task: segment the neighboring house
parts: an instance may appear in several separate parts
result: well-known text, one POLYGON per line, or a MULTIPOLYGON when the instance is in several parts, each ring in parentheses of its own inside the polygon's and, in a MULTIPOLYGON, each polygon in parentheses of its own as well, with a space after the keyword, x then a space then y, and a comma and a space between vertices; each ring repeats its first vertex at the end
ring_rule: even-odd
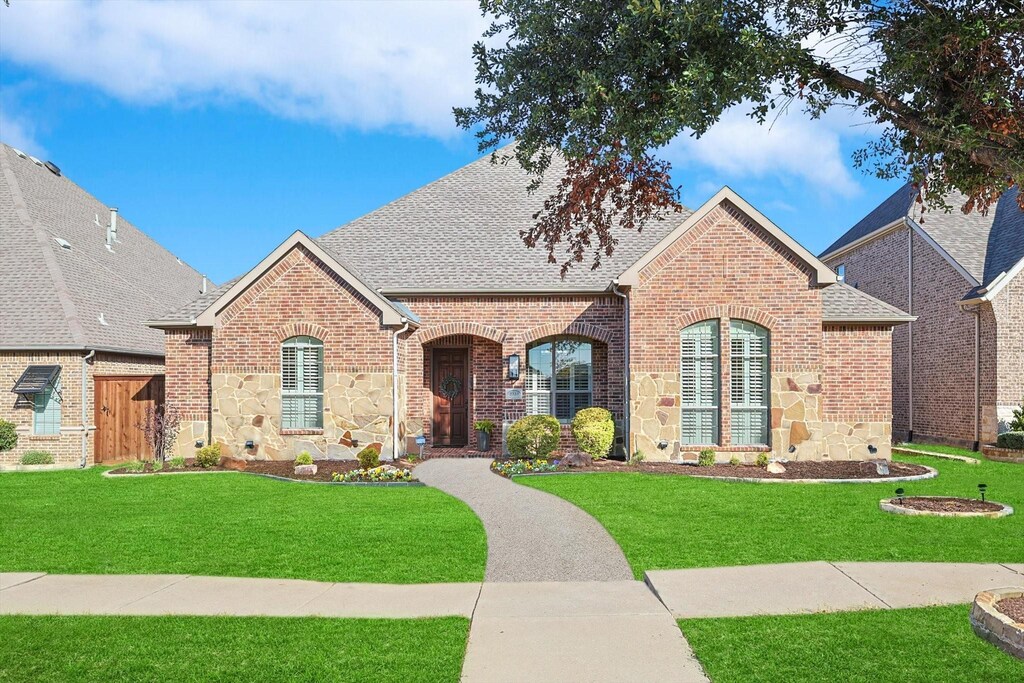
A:
POLYGON ((27 450, 51 452, 58 465, 81 465, 146 456, 149 452, 139 426, 147 406, 160 404, 163 396, 163 335, 141 323, 194 298, 202 291, 204 278, 117 214, 61 174, 55 165, 35 159, 0 143, 0 383, 3 387, 0 418, 15 423, 19 439, 15 450, 0 452, 0 467, 15 465, 27 450))
POLYGON ((553 414, 565 423, 563 448, 572 448, 567 422, 580 407, 607 406, 620 426, 618 451, 640 449, 651 459, 692 459, 704 445, 751 460, 761 451, 796 459, 889 457, 890 437, 890 330, 910 316, 836 281, 833 272, 727 187, 699 208, 648 225, 640 234, 623 234, 615 253, 596 271, 581 263, 564 280, 542 252, 525 248, 519 235, 561 172, 556 164, 538 195, 526 194, 527 175, 516 165, 492 164, 487 156, 316 240, 296 232, 245 275, 150 324, 167 332, 167 403, 186 418, 178 452, 191 456, 194 446, 212 439, 236 457, 284 459, 308 449, 317 457, 350 458, 364 445, 379 443, 385 456, 417 449, 416 437, 424 436, 428 452, 458 454, 476 447, 473 421, 489 418, 501 429, 528 413, 553 414))
POLYGON ((893 429, 899 439, 940 442, 968 446, 994 441, 997 432, 1005 430, 1014 408, 1024 400, 1024 256, 1024 213, 1017 207, 1018 186, 1006 191, 986 216, 959 212, 964 196, 950 196, 946 201, 955 208, 951 214, 938 209, 923 212, 915 202, 916 190, 907 184, 892 195, 824 251, 821 258, 854 287, 913 314, 917 320, 896 330, 893 339, 893 429))

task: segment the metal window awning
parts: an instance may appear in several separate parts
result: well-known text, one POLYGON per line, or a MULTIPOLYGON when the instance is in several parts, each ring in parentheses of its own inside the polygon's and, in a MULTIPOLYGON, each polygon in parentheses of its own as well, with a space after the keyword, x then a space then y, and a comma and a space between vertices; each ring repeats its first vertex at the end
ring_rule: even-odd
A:
POLYGON ((56 391, 56 382, 60 374, 61 365, 29 365, 15 384, 12 393, 22 395, 43 393, 49 386, 56 391))

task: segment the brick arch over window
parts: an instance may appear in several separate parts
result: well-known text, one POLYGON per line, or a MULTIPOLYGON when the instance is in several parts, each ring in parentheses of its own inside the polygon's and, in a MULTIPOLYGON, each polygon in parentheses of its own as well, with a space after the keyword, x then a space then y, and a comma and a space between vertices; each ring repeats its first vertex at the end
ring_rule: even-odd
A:
POLYGON ((688 311, 675 318, 674 324, 677 329, 683 329, 693 324, 704 320, 726 318, 744 320, 755 323, 769 330, 777 329, 778 322, 773 316, 761 310, 746 306, 733 304, 702 307, 688 311))
POLYGON ((612 331, 589 323, 573 322, 567 325, 559 323, 550 323, 538 326, 525 331, 523 335, 524 342, 528 344, 534 341, 548 337, 562 335, 581 336, 607 343, 612 342, 612 331))
POLYGON ((275 328, 274 334, 278 342, 283 342, 290 338, 300 336, 307 336, 316 338, 322 342, 326 342, 330 336, 330 332, 327 328, 317 324, 309 322, 292 322, 275 328))
POLYGON ((488 339, 497 343, 503 343, 505 338, 504 331, 475 322, 452 322, 418 329, 413 338, 422 344, 426 344, 436 339, 454 335, 471 335, 488 339))

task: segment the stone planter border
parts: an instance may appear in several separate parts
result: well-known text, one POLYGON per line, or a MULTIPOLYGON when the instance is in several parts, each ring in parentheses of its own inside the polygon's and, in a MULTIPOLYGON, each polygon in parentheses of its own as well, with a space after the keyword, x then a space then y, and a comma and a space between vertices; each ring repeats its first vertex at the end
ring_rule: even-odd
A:
POLYGON ((980 464, 980 460, 972 457, 952 454, 943 453, 899 447, 892 447, 892 454, 898 454, 916 456, 925 456, 938 458, 948 460, 958 461, 974 465, 980 464))
MULTIPOLYGON (((995 501, 986 501, 1003 507, 1001 510, 989 512, 951 512, 918 510, 900 506, 894 503, 896 498, 881 499, 879 505, 880 509, 888 513, 913 516, 961 517, 1001 518, 1011 515, 1014 511, 1011 506, 995 501)), ((917 498, 948 498, 951 496, 911 496, 917 498)))
POLYGON ((998 611, 994 606, 1002 599, 1024 596, 1024 587, 1009 587, 988 590, 978 593, 974 600, 970 613, 970 622, 975 634, 1018 659, 1024 660, 1024 625, 1016 623, 1006 615, 998 611))
POLYGON ((1017 464, 1024 464, 1024 451, 1013 449, 1003 448, 993 445, 983 445, 981 448, 984 456, 987 460, 1001 462, 1017 464))
MULTIPOLYGON (((930 467, 925 466, 929 471, 923 474, 903 477, 895 477, 860 479, 787 479, 744 477, 731 477, 682 473, 654 473, 638 472, 654 476, 678 476, 732 482, 778 484, 858 484, 862 483, 873 484, 921 480, 933 478, 938 475, 938 471, 930 467)), ((555 472, 540 472, 526 473, 514 475, 514 478, 532 476, 573 475, 592 474, 605 474, 609 472, 589 471, 557 471, 555 472)))

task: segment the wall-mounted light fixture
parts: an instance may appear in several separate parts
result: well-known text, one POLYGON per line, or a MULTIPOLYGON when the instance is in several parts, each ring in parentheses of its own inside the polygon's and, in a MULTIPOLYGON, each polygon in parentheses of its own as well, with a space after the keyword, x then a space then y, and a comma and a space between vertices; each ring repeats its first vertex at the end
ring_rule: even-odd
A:
POLYGON ((253 440, 247 440, 245 443, 245 448, 250 450, 254 448, 255 445, 253 440))
POLYGON ((520 375, 520 356, 517 354, 511 354, 508 358, 508 369, 507 378, 510 380, 518 380, 520 375))
POLYGON ((198 448, 202 448, 204 445, 204 441, 202 440, 198 440, 194 442, 194 447, 198 449, 198 448))
POLYGON ((668 448, 669 442, 666 440, 660 440, 657 445, 658 449, 664 450, 668 448))

